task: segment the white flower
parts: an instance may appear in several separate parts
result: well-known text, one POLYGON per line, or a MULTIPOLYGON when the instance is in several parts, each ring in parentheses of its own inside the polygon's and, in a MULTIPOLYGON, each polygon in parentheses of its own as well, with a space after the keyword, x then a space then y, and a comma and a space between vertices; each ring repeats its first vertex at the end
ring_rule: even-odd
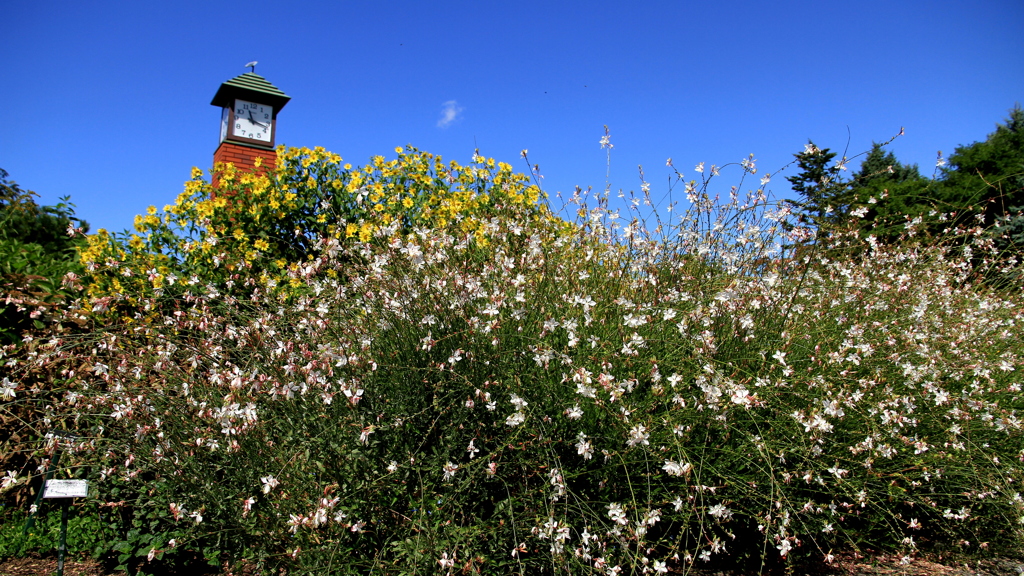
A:
POLYGON ((649 526, 654 526, 661 518, 661 513, 660 509, 653 509, 648 511, 645 515, 643 522, 649 526))
POLYGON ((596 398, 596 388, 589 386, 582 382, 577 382, 577 393, 585 397, 592 398, 596 398))
POLYGON ((456 471, 458 470, 459 466, 449 461, 443 466, 443 481, 450 481, 454 476, 456 471))
POLYGON ((616 523, 620 525, 626 525, 628 522, 625 513, 620 504, 616 503, 607 504, 609 518, 616 523))
POLYGON ((511 394, 511 403, 515 406, 517 410, 521 410, 525 408, 529 403, 524 400, 515 394, 511 394))
POLYGON ((247 516, 250 511, 251 511, 252 505, 256 502, 256 498, 250 497, 243 501, 243 517, 247 516))
POLYGON ((851 215, 856 216, 854 217, 862 218, 866 216, 868 212, 868 208, 865 206, 861 207, 851 211, 851 215))
POLYGON ((577 404, 570 408, 565 411, 565 415, 570 419, 575 420, 581 418, 583 414, 582 408, 577 404))
POLYGON ((748 390, 741 387, 736 389, 732 392, 731 399, 733 403, 745 406, 749 406, 751 402, 748 390))
POLYGON ((627 314, 624 318, 624 324, 629 327, 634 328, 647 323, 647 317, 643 315, 635 316, 632 314, 627 314))
POLYGON ((15 390, 17 385, 9 380, 9 378, 5 377, 0 382, 0 397, 5 400, 10 400, 15 398, 15 390))
POLYGON ((666 460, 662 468, 669 476, 682 476, 689 473, 691 469, 691 464, 689 463, 675 462, 677 461, 666 460))
POLYGON ((521 412, 518 411, 513 413, 513 414, 506 418, 506 425, 511 427, 515 427, 521 424, 525 421, 525 415, 521 412))
POLYGON ((699 173, 703 173, 704 171, 704 162, 701 162, 695 166, 695 170, 699 173))
POLYGON ((6 475, 0 480, 0 490, 6 490, 16 485, 19 481, 17 478, 16 471, 6 471, 6 475))
POLYGON ((272 489, 279 485, 279 481, 272 476, 261 477, 261 481, 263 484, 262 490, 264 494, 268 494, 272 489))
POLYGON ((732 516, 732 511, 728 508, 721 504, 717 504, 708 509, 708 513, 718 519, 723 520, 729 520, 732 516))
POLYGON ((630 431, 629 439, 627 441, 627 446, 633 446, 640 444, 649 445, 649 435, 646 431, 646 427, 642 425, 635 425, 630 431))
POLYGON ((579 455, 582 455, 585 460, 591 459, 593 455, 593 448, 590 442, 586 439, 586 435, 584 433, 580 432, 578 436, 578 440, 576 446, 579 455))

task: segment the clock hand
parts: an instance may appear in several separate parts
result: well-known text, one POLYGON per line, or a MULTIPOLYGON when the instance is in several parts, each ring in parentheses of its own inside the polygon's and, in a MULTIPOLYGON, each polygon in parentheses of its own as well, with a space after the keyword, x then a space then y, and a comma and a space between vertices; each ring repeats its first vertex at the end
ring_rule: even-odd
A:
POLYGON ((266 128, 266 125, 254 119, 251 110, 248 111, 249 117, 251 122, 261 127, 266 128))

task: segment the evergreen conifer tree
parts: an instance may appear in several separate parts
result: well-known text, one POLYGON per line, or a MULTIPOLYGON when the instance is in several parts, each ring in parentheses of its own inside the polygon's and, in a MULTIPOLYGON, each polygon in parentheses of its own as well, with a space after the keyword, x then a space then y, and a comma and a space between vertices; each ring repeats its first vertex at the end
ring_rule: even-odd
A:
POLYGON ((948 166, 944 167, 940 190, 945 203, 955 209, 962 209, 973 206, 983 212, 985 225, 996 225, 997 242, 1004 248, 1014 247, 1018 252, 1024 244, 1024 112, 1018 104, 1010 112, 1009 118, 983 141, 959 147, 948 157, 948 166))
POLYGON ((801 200, 791 202, 802 220, 818 227, 839 223, 845 219, 850 206, 849 186, 841 179, 842 162, 830 165, 836 154, 828 149, 819 149, 810 139, 803 152, 794 155, 801 173, 787 178, 794 192, 800 194, 801 200))

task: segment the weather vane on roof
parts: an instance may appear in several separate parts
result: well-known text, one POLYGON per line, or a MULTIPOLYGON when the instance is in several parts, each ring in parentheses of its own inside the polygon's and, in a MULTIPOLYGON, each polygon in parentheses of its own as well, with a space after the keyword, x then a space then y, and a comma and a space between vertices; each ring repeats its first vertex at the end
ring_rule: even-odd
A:
POLYGON ((251 68, 251 72, 254 73, 255 66, 259 63, 256 61, 251 61, 245 65, 245 67, 249 67, 251 68))

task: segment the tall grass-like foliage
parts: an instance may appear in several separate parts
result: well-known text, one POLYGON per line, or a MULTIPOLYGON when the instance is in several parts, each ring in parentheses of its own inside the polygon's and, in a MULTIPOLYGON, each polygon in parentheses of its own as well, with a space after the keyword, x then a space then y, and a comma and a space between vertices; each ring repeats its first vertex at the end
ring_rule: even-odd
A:
MULTIPOLYGON (((761 189, 721 201, 710 196, 709 181, 684 184, 688 209, 651 225, 579 193, 568 201, 578 218, 570 225, 530 217, 523 203, 498 203, 468 231, 453 220, 406 228, 392 222, 342 246, 324 236, 313 258, 297 272, 293 299, 272 298, 259 285, 236 299, 231 289, 196 282, 147 320, 82 336, 37 340, 9 363, 8 402, 37 403, 49 428, 73 431, 81 438, 66 444, 61 473, 92 479, 99 499, 114 511, 123 535, 111 545, 127 565, 133 557, 170 562, 197 552, 216 562, 244 559, 293 573, 396 574, 659 574, 723 560, 754 568, 796 557, 829 561, 837 551, 868 548, 901 551, 909 560, 920 547, 1019 550, 1024 522, 1020 377, 1024 313, 1019 292, 995 292, 980 280, 979 267, 1001 265, 980 231, 949 230, 949 241, 887 245, 849 233, 806 242, 812 232, 788 225, 786 209, 768 204, 761 189), (20 386, 48 374, 46 387, 20 386)), ((9 487, 28 479, 14 470, 4 482, 9 487)))

